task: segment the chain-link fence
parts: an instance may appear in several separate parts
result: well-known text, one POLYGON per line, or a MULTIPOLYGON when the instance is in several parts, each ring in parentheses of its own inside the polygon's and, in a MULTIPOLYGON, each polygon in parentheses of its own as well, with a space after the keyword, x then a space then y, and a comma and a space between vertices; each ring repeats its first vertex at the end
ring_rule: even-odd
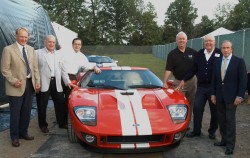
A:
MULTIPOLYGON (((249 29, 241 30, 234 33, 225 35, 215 36, 216 42, 216 47, 220 48, 221 45, 224 40, 230 40, 233 44, 233 49, 234 47, 233 54, 236 55, 236 56, 244 58, 247 68, 248 69, 250 69, 250 27, 249 29)), ((176 43, 174 42, 175 43, 171 43, 164 45, 157 45, 153 46, 152 51, 152 52, 154 56, 163 60, 166 60, 167 58, 168 53, 172 50, 177 47, 176 43)), ((195 38, 197 39, 192 39, 188 40, 187 46, 192 48, 198 51, 199 50, 203 48, 203 38, 195 38)))

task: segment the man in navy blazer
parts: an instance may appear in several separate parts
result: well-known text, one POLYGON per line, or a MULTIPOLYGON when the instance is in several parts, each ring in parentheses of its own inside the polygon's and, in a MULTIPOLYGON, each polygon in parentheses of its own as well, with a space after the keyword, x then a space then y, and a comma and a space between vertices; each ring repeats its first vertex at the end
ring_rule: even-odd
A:
POLYGON ((222 42, 221 50, 223 55, 222 60, 217 60, 214 65, 212 81, 212 92, 211 99, 213 103, 217 105, 219 127, 221 136, 221 141, 213 144, 216 146, 226 146, 225 155, 229 155, 233 154, 234 146, 235 148, 236 130, 236 117, 235 115, 237 106, 242 102, 244 97, 247 85, 247 72, 244 60, 233 55, 232 56, 233 47, 232 43, 227 40, 222 42), (224 66, 223 62, 226 62, 225 66, 224 66))
POLYGON ((199 50, 199 51, 195 57, 194 62, 194 63, 191 70, 187 73, 179 85, 180 89, 181 88, 183 87, 185 82, 187 81, 195 75, 196 75, 197 79, 197 91, 196 91, 194 104, 193 111, 193 130, 190 132, 185 135, 190 138, 194 137, 202 135, 201 134, 202 123, 204 108, 207 101, 209 104, 211 117, 210 122, 210 126, 208 130, 210 140, 211 139, 215 139, 215 133, 218 128, 218 123, 216 106, 212 103, 211 98, 211 83, 212 77, 213 65, 215 61, 222 58, 222 54, 220 50, 221 49, 215 48, 215 37, 211 35, 206 35, 204 38, 204 47, 206 48, 199 50))

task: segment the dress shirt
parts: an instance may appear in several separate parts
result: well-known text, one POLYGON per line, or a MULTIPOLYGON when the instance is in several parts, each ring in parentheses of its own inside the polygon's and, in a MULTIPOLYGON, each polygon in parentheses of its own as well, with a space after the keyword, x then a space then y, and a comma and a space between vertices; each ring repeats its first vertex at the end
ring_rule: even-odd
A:
MULTIPOLYGON (((19 51, 20 49, 20 53, 22 57, 23 55, 23 47, 25 48, 25 52, 29 63, 29 57, 27 51, 26 45, 24 46, 21 45, 17 42, 16 41, 19 51)), ((27 78, 30 78, 31 76, 31 71, 27 76, 27 78)))
POLYGON ((208 61, 213 53, 214 49, 210 52, 208 53, 207 49, 205 49, 204 52, 207 62, 208 61))
POLYGON ((46 49, 47 53, 46 54, 48 61, 48 63, 51 69, 51 75, 52 77, 55 76, 55 52, 53 51, 54 52, 50 52, 50 51, 46 49))
POLYGON ((226 71, 227 69, 232 56, 232 54, 230 54, 227 58, 224 57, 223 55, 221 67, 223 65, 223 61, 226 59, 227 61, 227 64, 225 69, 225 73, 226 75, 226 71))
POLYGON ((93 66, 91 66, 86 56, 81 52, 71 52, 69 53, 65 53, 64 57, 64 61, 63 62, 67 73, 70 74, 77 74, 77 72, 78 72, 80 68, 84 68, 86 70, 93 69, 93 66))

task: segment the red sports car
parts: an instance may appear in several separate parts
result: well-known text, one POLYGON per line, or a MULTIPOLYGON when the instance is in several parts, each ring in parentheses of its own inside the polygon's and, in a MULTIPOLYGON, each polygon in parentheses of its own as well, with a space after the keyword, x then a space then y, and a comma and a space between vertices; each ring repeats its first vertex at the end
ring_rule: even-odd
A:
POLYGON ((178 145, 184 136, 188 127, 190 111, 189 104, 187 100, 181 92, 170 89, 164 89, 162 81, 147 68, 133 67, 107 67, 101 68, 102 72, 98 75, 91 71, 86 72, 79 81, 76 88, 74 88, 69 98, 69 103, 68 108, 69 112, 68 123, 68 137, 71 142, 78 142, 79 140, 91 147, 94 147, 95 151, 127 152, 146 151, 157 151, 166 149, 166 147, 178 145))

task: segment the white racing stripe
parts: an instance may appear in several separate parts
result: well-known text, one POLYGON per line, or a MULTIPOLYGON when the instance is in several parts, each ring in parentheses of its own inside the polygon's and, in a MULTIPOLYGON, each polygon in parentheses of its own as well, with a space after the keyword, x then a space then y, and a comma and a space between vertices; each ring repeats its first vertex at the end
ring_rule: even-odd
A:
POLYGON ((127 95, 121 95, 122 90, 115 90, 115 93, 117 98, 118 108, 120 115, 122 130, 122 134, 123 136, 136 135, 136 127, 132 125, 135 123, 134 120, 133 112, 130 104, 129 99, 127 95))
POLYGON ((121 144, 121 148, 124 149, 134 149, 135 148, 135 144, 121 144))
POLYGON ((136 146, 137 149, 142 149, 149 148, 150 147, 149 143, 137 143, 136 146))
MULTIPOLYGON (((115 92, 117 99, 118 108, 120 115, 122 130, 122 135, 125 136, 134 136, 137 134, 136 131, 137 128, 138 134, 139 135, 152 135, 152 130, 147 111, 146 109, 143 109, 142 103, 142 99, 138 91, 136 90, 127 90, 127 92, 133 92, 133 95, 123 95, 120 93, 124 91, 119 90, 115 90, 115 92)), ((135 145, 133 144, 121 144, 121 148, 124 149, 131 149, 135 147, 136 145, 136 148, 149 148, 149 143, 140 143, 135 145)))
POLYGON ((138 131, 138 135, 152 135, 152 130, 150 122, 147 111, 146 109, 143 109, 142 104, 142 99, 138 91, 136 90, 132 90, 134 93, 134 95, 130 95, 130 100, 132 104, 134 110, 137 126, 138 131))

